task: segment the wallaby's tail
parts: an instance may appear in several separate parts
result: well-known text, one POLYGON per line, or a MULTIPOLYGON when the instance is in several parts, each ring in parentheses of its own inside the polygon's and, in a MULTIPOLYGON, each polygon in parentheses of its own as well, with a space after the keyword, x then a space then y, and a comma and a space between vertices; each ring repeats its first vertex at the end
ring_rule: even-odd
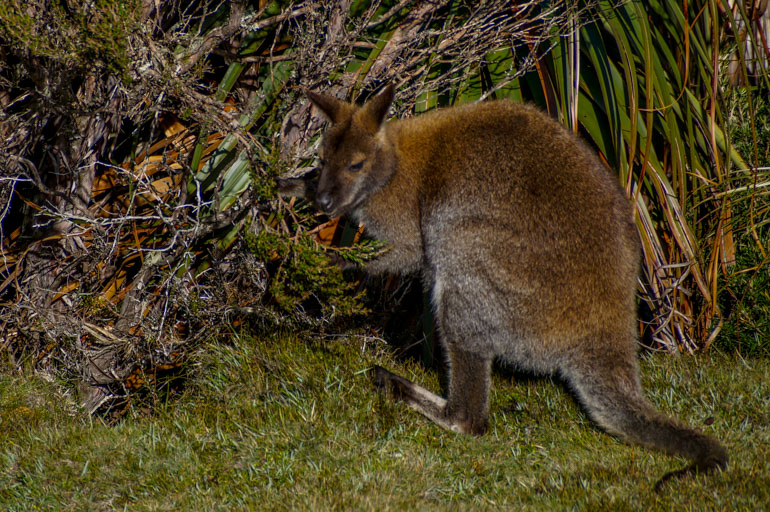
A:
POLYGON ((568 370, 563 373, 594 421, 607 431, 629 442, 657 449, 671 455, 680 455, 692 460, 692 465, 684 470, 669 473, 660 480, 656 487, 673 477, 725 467, 729 459, 726 450, 717 440, 705 434, 687 427, 675 420, 667 417, 656 411, 642 395, 635 361, 618 367, 617 359, 610 368, 603 369, 593 366, 588 370, 568 370))

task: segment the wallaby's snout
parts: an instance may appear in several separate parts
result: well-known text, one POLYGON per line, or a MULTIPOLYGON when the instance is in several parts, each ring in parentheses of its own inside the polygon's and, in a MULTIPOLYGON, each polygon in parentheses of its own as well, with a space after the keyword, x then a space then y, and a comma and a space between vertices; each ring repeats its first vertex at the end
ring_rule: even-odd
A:
POLYGON ((323 191, 319 189, 318 193, 316 197, 316 203, 319 209, 323 212, 328 214, 332 213, 334 203, 331 194, 328 190, 323 191))
POLYGON ((321 173, 319 178, 315 201, 319 209, 324 213, 330 216, 335 217, 346 213, 339 208, 349 201, 348 195, 351 188, 349 184, 344 181, 330 164, 326 163, 322 163, 321 173))

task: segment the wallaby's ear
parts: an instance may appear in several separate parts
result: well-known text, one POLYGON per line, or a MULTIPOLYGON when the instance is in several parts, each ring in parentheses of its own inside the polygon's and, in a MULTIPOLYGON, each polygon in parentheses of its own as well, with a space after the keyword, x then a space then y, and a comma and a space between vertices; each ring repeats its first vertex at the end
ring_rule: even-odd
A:
POLYGON ((320 109, 327 118, 333 123, 337 123, 342 119, 343 115, 348 109, 348 105, 334 97, 326 94, 305 90, 304 93, 313 104, 320 109))
POLYGON ((376 96, 364 104, 361 113, 361 119, 366 127, 375 133, 379 129, 387 114, 394 97, 395 89, 393 85, 389 84, 376 96))

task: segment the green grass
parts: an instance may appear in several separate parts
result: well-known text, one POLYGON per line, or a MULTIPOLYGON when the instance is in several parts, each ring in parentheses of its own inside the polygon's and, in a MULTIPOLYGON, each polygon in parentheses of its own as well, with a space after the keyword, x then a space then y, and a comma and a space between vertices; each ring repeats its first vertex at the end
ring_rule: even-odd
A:
POLYGON ((485 509, 574 510, 758 510, 770 504, 770 426, 770 359, 746 360, 713 352, 706 356, 673 359, 666 356, 644 357, 642 367, 649 396, 660 408, 722 439, 732 454, 727 471, 673 482, 659 495, 652 490, 657 479, 667 472, 685 466, 686 461, 624 444, 598 430, 579 409, 569 393, 549 379, 517 380, 504 371, 495 371, 490 433, 478 439, 443 431, 415 413, 375 392, 369 368, 376 362, 438 390, 439 375, 411 362, 395 362, 386 347, 354 337, 305 340, 286 333, 264 338, 242 336, 230 345, 212 344, 202 351, 187 389, 152 413, 132 412, 119 424, 111 427, 80 412, 68 387, 36 378, 0 373, 0 509, 5 510, 469 510, 485 509))

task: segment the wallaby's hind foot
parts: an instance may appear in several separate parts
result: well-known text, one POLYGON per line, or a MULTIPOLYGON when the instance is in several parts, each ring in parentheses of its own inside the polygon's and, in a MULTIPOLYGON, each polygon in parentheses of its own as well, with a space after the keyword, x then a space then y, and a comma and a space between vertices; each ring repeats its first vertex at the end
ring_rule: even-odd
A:
POLYGON ((483 434, 485 429, 475 429, 480 431, 475 431, 468 421, 463 418, 459 419, 450 414, 447 400, 416 384, 379 366, 375 366, 375 382, 378 387, 391 393, 396 398, 405 402, 407 406, 418 412, 444 429, 459 433, 483 434))

